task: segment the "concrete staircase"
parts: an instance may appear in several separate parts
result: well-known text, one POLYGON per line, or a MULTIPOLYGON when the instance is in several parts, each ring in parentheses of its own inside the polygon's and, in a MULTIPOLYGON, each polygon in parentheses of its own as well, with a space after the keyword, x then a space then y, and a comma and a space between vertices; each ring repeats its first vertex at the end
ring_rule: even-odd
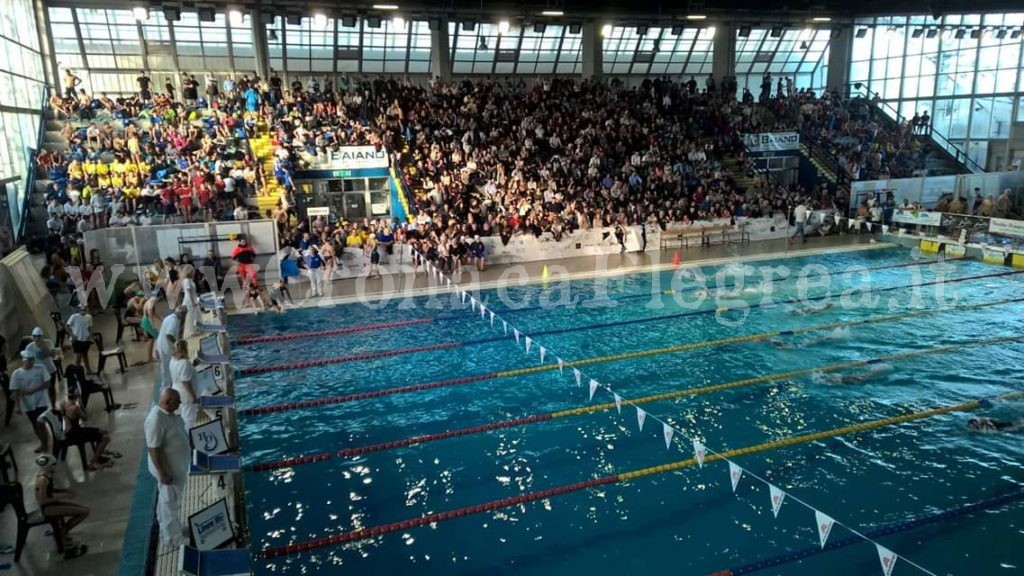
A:
POLYGON ((754 179, 748 176, 741 163, 736 157, 728 156, 721 161, 722 168, 730 174, 738 186, 740 190, 747 191, 754 183, 754 179))
POLYGON ((802 142, 799 144, 800 152, 816 169, 820 177, 834 184, 838 183, 838 178, 833 168, 828 165, 818 158, 806 144, 802 142))
POLYGON ((255 199, 255 206, 262 218, 268 210, 273 210, 285 192, 284 188, 273 176, 274 152, 271 138, 265 128, 260 128, 260 134, 249 141, 250 148, 258 163, 263 168, 265 186, 264 190, 255 199))

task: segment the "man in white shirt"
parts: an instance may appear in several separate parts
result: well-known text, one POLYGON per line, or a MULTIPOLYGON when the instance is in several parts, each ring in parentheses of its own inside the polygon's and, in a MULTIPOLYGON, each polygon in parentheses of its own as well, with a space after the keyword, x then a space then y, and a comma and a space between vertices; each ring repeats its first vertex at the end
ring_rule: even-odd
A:
POLYGON ((248 212, 244 205, 240 201, 236 206, 236 207, 233 213, 233 217, 235 221, 247 220, 248 212))
POLYGON ((805 226, 809 216, 809 211, 804 201, 801 201, 794 210, 794 218, 796 229, 792 237, 795 241, 796 236, 800 236, 803 242, 806 242, 805 226))
POLYGON ((172 357, 175 343, 182 338, 183 322, 187 314, 187 308, 183 306, 177 306, 173 313, 167 316, 162 322, 154 348, 155 357, 160 361, 161 373, 161 388, 169 388, 172 384, 170 369, 170 364, 172 357))
POLYGON ((180 404, 179 392, 167 387, 161 393, 158 404, 152 407, 145 421, 145 436, 148 453, 148 468, 151 475, 158 480, 158 497, 157 516, 162 542, 173 547, 183 543, 185 536, 180 520, 180 506, 188 474, 190 455, 190 444, 182 418, 175 413, 180 404))
POLYGON ((47 450, 47 432, 44 424, 38 421, 40 416, 50 407, 48 397, 49 379, 46 372, 42 367, 35 364, 35 358, 33 353, 26 350, 21 352, 23 365, 12 373, 10 379, 10 387, 19 411, 25 414, 29 420, 40 442, 40 446, 34 451, 41 454, 47 450))
POLYGON ((72 349, 75 355, 75 363, 78 365, 84 365, 87 373, 91 373, 88 352, 92 343, 92 316, 86 312, 86 306, 83 302, 79 307, 79 311, 72 315, 67 322, 67 326, 72 339, 72 349))
POLYGON ((53 358, 59 357, 59 352, 54 349, 52 342, 48 339, 44 338, 44 333, 40 327, 36 325, 31 334, 32 341, 27 344, 25 350, 33 355, 36 365, 41 367, 46 371, 49 381, 49 398, 51 405, 56 405, 56 386, 58 375, 58 370, 53 358))
POLYGON ((78 222, 77 227, 77 231, 79 234, 83 234, 89 231, 91 231, 95 228, 90 218, 84 215, 78 222))
POLYGON ((61 236, 63 229, 63 218, 55 214, 51 214, 46 223, 47 229, 51 235, 56 236, 61 236))

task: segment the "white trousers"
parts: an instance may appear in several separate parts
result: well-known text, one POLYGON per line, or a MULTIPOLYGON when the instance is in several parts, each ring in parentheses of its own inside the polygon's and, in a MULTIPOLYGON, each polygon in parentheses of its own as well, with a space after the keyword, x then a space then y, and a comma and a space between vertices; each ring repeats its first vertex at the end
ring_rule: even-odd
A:
POLYGON ((159 484, 157 511, 157 516, 160 532, 161 542, 166 545, 175 546, 182 544, 185 538, 180 518, 181 501, 184 490, 184 484, 173 483, 169 485, 159 484))
POLYGON ((322 268, 311 268, 306 270, 309 277, 311 285, 311 294, 315 296, 320 296, 324 295, 324 276, 322 268))
POLYGON ((183 419, 186 432, 196 426, 200 407, 198 402, 184 402, 180 406, 179 413, 183 419))
POLYGON ((161 379, 160 383, 161 389, 171 388, 173 382, 171 377, 170 368, 171 355, 162 353, 158 351, 157 352, 160 364, 160 371, 161 379))

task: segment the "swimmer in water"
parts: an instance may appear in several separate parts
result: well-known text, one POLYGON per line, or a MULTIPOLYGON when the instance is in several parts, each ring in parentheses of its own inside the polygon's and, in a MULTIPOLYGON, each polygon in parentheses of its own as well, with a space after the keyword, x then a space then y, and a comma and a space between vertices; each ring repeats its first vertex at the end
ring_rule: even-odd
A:
POLYGON ((807 305, 801 306, 792 303, 789 313, 796 316, 805 316, 825 312, 833 307, 833 303, 828 303, 820 307, 815 307, 807 305))
POLYGON ((1024 420, 1011 421, 994 419, 985 417, 972 418, 968 421, 967 425, 970 430, 977 431, 992 431, 996 432, 1005 431, 1016 431, 1024 429, 1024 420))
POLYGON ((844 375, 838 375, 834 374, 825 376, 825 379, 829 382, 837 384, 856 383, 861 383, 884 374, 893 368, 887 364, 878 364, 873 366, 864 372, 860 373, 844 375))

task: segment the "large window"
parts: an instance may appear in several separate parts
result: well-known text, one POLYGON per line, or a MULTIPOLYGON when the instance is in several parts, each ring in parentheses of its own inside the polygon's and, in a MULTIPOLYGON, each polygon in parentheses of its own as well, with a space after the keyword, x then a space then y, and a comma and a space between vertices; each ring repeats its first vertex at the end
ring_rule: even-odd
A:
POLYGON ((503 34, 497 24, 485 23, 476 24, 471 31, 461 24, 452 22, 449 26, 449 36, 453 74, 572 74, 581 72, 581 33, 574 33, 568 26, 545 24, 522 27, 512 24, 503 34))
POLYGON ((24 199, 27 162, 27 148, 35 148, 37 142, 44 75, 36 31, 36 24, 31 0, 12 0, 4 3, 4 10, 0 12, 0 135, 0 180, 9 210, 11 226, 15 231, 19 228, 24 199))
POLYGON ((879 95, 886 103, 885 109, 894 117, 905 119, 924 112, 931 116, 934 133, 947 139, 980 166, 995 169, 1007 160, 987 157, 991 140, 1007 140, 1015 100, 1024 89, 1024 76, 1020 72, 1022 61, 1021 37, 1012 33, 1024 24, 1024 12, 1012 14, 952 15, 937 19, 927 16, 893 17, 858 20, 855 26, 850 72, 853 93, 868 90, 879 95))
POLYGON ((48 8, 54 50, 60 71, 71 69, 82 78, 86 91, 93 94, 119 95, 137 91, 136 76, 144 69, 154 81, 154 88, 161 93, 168 79, 180 90, 178 72, 227 74, 251 74, 256 70, 250 17, 246 14, 237 14, 233 17, 218 12, 212 22, 201 22, 196 12, 182 12, 179 21, 169 23, 159 9, 150 10, 146 19, 137 20, 132 9, 98 9, 56 5, 48 8))
POLYGON ((602 61, 604 73, 612 74, 657 75, 706 75, 712 73, 712 57, 715 28, 677 28, 608 26, 603 30, 602 61))
POLYGON ((399 19, 357 19, 348 27, 344 19, 320 18, 303 18, 298 26, 283 23, 280 17, 269 27, 268 44, 271 69, 302 77, 354 73, 428 73, 430 66, 430 32, 426 21, 406 21, 399 19))
POLYGON ((826 87, 830 32, 826 29, 807 28, 803 29, 784 29, 752 28, 747 36, 736 38, 736 72, 739 91, 748 88, 757 98, 765 74, 771 74, 773 82, 773 95, 776 91, 779 78, 792 80, 795 89, 809 88, 820 90, 826 87))

